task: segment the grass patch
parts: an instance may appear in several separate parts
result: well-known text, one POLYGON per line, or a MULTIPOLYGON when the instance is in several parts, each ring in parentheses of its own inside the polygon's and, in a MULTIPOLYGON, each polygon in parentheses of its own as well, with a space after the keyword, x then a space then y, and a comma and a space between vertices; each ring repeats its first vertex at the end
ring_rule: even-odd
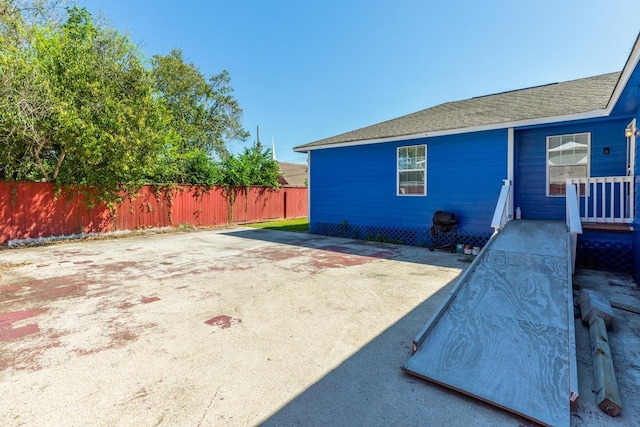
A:
POLYGON ((257 223, 245 224, 243 225, 254 228, 258 228, 281 231, 297 232, 302 233, 307 233, 309 228, 309 223, 307 218, 297 218, 299 219, 283 220, 257 223))

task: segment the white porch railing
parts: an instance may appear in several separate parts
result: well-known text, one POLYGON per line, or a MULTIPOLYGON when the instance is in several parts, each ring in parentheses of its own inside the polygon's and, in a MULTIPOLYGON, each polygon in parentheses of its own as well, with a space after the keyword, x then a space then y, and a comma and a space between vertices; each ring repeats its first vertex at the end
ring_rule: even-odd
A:
POLYGON ((510 189, 511 185, 511 180, 502 180, 504 181, 494 213, 491 225, 494 229, 497 232, 504 227, 506 223, 512 219, 512 208, 511 193, 510 189))
POLYGON ((577 185, 578 205, 580 217, 583 222, 594 223, 632 223, 634 219, 635 207, 634 177, 628 176, 610 177, 572 178, 566 180, 567 188, 571 185, 577 185))
POLYGON ((566 218, 567 228, 570 235, 571 265, 572 273, 575 273, 576 254, 577 246, 577 235, 582 233, 582 227, 580 215, 580 209, 579 205, 580 201, 578 195, 577 184, 572 184, 567 179, 566 188, 566 218))

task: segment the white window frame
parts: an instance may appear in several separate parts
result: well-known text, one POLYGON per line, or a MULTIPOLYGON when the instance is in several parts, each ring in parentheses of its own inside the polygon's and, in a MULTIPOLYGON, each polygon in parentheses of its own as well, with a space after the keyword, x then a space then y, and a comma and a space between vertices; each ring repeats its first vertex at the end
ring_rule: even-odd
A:
POLYGON ((423 197, 427 195, 427 161, 428 157, 426 144, 418 144, 414 145, 401 146, 397 147, 396 156, 396 195, 399 196, 423 197), (400 188, 400 172, 424 172, 424 188, 423 193, 415 194, 401 193, 400 188), (425 155, 424 163, 424 167, 419 169, 400 169, 399 162, 400 156, 400 152, 402 149, 413 148, 417 148, 423 146, 425 155))
MULTIPOLYGON (((550 172, 551 166, 549 158, 549 147, 551 138, 555 138, 574 137, 573 139, 575 140, 575 136, 580 135, 587 135, 587 150, 586 173, 586 177, 589 178, 590 176, 591 154, 591 132, 577 132, 573 133, 558 135, 550 135, 546 137, 546 148, 545 152, 546 168, 546 178, 545 182, 546 190, 546 197, 566 197, 566 190, 564 194, 550 194, 550 172)), ((570 166, 570 164, 562 166, 570 166)), ((572 165, 579 165, 576 163, 572 165)))

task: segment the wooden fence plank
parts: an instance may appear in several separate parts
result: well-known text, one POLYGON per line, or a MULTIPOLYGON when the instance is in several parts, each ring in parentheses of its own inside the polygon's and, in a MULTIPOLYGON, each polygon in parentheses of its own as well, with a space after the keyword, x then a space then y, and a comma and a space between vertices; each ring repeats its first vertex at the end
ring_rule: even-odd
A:
POLYGON ((6 244, 13 234, 12 225, 13 227, 12 216, 11 183, 5 182, 0 182, 0 244, 6 244))
MULTIPOLYGON (((224 190, 220 187, 206 188, 183 185, 169 187, 143 186, 133 198, 123 193, 123 201, 117 208, 113 217, 105 202, 88 208, 81 188, 67 186, 58 192, 53 183, 19 182, 0 182, 0 244, 7 244, 8 240, 67 235, 78 233, 101 233, 111 231, 154 228, 187 224, 198 226, 222 226, 228 224, 229 202, 224 190)), ((232 222, 237 223, 256 222, 275 219, 306 217, 308 208, 307 188, 289 188, 273 189, 253 187, 239 191, 233 207, 232 222)))

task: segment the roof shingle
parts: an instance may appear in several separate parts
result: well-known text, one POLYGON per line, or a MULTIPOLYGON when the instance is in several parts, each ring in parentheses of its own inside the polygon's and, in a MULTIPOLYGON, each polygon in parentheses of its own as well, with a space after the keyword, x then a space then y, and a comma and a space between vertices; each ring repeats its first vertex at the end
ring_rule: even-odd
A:
POLYGON ((621 73, 615 72, 602 75, 505 92, 458 101, 446 103, 394 119, 296 147, 295 151, 304 151, 308 148, 385 138, 406 136, 439 131, 443 131, 535 119, 581 113, 605 109, 621 73))
POLYGON ((282 162, 279 162, 279 166, 281 175, 279 181, 280 185, 299 186, 306 186, 308 178, 308 166, 305 164, 298 164, 282 162))

